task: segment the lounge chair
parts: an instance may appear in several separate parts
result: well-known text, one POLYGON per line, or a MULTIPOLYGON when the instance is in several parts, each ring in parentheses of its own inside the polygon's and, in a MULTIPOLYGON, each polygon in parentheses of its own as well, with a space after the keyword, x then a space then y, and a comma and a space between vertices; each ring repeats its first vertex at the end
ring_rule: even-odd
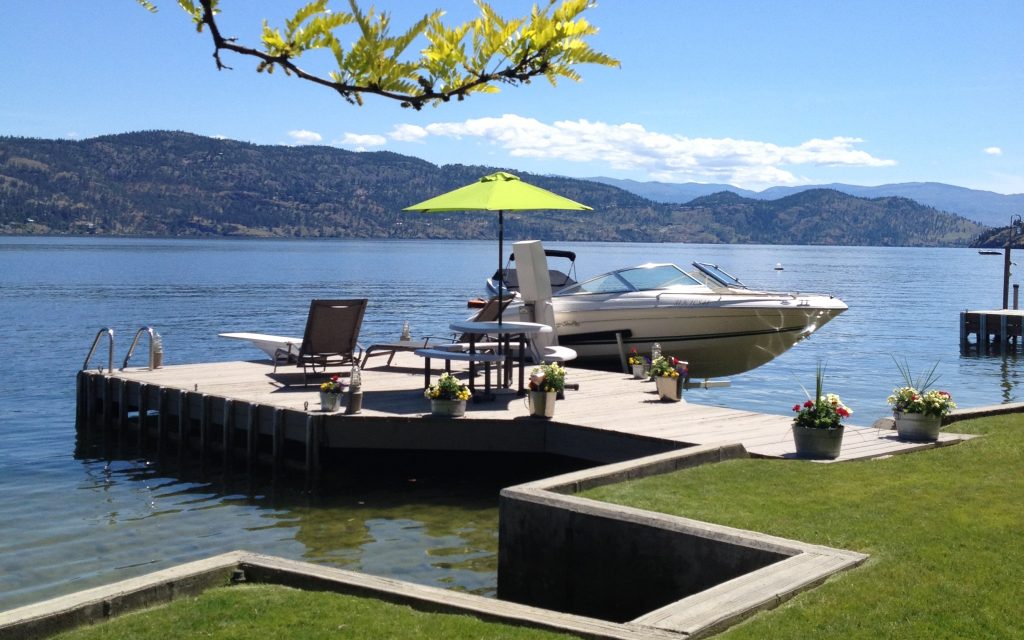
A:
POLYGON ((302 341, 297 354, 292 347, 277 350, 274 355, 274 373, 281 364, 294 364, 303 368, 303 386, 307 385, 307 372, 310 368, 314 374, 325 371, 327 367, 359 363, 364 351, 357 341, 368 299, 353 299, 349 300, 312 300, 302 341))
MULTIPOLYGON (((385 366, 390 366, 397 352, 413 352, 419 349, 463 350, 468 347, 469 335, 451 337, 431 344, 431 340, 439 340, 434 336, 425 336, 420 340, 409 340, 390 343, 371 344, 365 351, 362 362, 364 368, 370 357, 389 355, 388 360, 385 366)), ((471 320, 478 321, 490 321, 497 320, 499 305, 497 298, 491 298, 471 320)), ((503 298, 501 304, 502 311, 512 302, 512 298, 503 298)), ((475 336, 474 339, 479 342, 483 336, 475 336)))

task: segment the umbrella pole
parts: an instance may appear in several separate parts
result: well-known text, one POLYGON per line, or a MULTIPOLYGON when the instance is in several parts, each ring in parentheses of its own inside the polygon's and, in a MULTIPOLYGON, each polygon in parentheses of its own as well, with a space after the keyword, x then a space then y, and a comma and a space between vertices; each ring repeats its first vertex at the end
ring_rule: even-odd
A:
POLYGON ((498 264, 498 301, 499 305, 498 318, 499 332, 501 329, 503 307, 502 309, 504 284, 503 263, 503 210, 499 210, 499 241, 498 264))
MULTIPOLYGON (((502 346, 503 342, 502 329, 503 297, 504 284, 503 261, 503 210, 499 210, 499 235, 498 270, 498 310, 498 356, 502 355, 502 346)), ((505 374, 505 363, 499 363, 499 370, 498 374, 499 382, 499 387, 506 382, 503 377, 505 374)))

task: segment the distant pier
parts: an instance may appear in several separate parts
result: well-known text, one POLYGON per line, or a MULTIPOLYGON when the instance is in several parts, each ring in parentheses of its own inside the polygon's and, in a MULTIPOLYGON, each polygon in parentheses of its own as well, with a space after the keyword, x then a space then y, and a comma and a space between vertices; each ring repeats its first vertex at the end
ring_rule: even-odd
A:
POLYGON ((968 353, 974 350, 981 353, 1017 351, 1022 348, 1022 327, 1024 327, 1024 310, 1012 309, 1001 309, 997 310, 968 310, 960 313, 960 344, 962 353, 968 353))

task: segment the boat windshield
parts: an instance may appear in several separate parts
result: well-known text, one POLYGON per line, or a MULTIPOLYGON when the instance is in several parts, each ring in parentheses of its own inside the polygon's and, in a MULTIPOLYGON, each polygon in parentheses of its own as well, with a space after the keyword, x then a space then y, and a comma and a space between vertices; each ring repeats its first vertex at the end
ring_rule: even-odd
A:
POLYGON ((624 269, 600 275, 561 291, 557 295, 567 295, 591 293, 622 293, 626 292, 664 289, 676 286, 686 286, 701 285, 698 281, 675 265, 671 264, 661 264, 624 269))
POLYGON ((743 284, 734 276, 721 269, 718 265, 707 263, 694 262, 693 264, 698 270, 712 279, 719 284, 727 287, 740 288, 746 288, 746 285, 743 284))

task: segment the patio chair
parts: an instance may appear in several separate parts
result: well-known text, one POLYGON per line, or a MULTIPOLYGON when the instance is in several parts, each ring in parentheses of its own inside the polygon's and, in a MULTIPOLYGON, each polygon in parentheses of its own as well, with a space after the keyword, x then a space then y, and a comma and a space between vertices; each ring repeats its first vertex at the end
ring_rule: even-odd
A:
POLYGON ((277 350, 274 355, 274 373, 281 364, 294 364, 303 368, 303 386, 307 385, 307 371, 311 369, 314 374, 324 372, 327 367, 359 363, 364 351, 357 341, 368 299, 351 299, 347 300, 315 300, 311 302, 301 346, 296 354, 292 348, 277 350))
MULTIPOLYGON (((419 349, 429 348, 449 350, 462 350, 468 344, 470 336, 464 335, 462 336, 453 336, 441 339, 435 336, 425 336, 420 340, 408 340, 390 343, 382 343, 370 345, 365 351, 362 362, 362 366, 364 369, 370 357, 389 355, 385 366, 390 366, 397 352, 413 352, 419 349), (439 339, 444 341, 432 344, 431 340, 439 339)), ((478 321, 490 321, 497 320, 499 306, 497 298, 492 298, 486 302, 471 320, 478 321)), ((503 297, 501 305, 502 310, 508 306, 513 299, 503 297)), ((483 336, 476 336, 476 340, 480 341, 483 336)))

